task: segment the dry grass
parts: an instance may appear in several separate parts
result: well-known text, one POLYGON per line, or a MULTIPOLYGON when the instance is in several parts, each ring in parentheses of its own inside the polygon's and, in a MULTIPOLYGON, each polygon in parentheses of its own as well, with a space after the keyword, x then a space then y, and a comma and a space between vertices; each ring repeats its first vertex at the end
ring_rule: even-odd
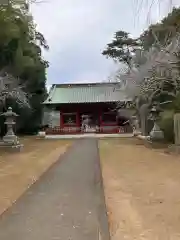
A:
POLYGON ((126 239, 129 240, 180 240, 180 157, 171 156, 165 154, 159 150, 151 150, 139 145, 135 145, 135 141, 130 139, 112 140, 100 140, 100 153, 106 199, 108 209, 110 228, 112 240, 126 239))
POLYGON ((57 161, 60 155, 65 152, 67 148, 71 143, 70 141, 56 140, 39 140, 34 137, 27 137, 29 138, 24 138, 20 141, 24 144, 24 148, 21 153, 5 153, 1 148, 0 157, 0 214, 6 210, 9 207, 21 196, 24 191, 36 181, 51 165, 57 161))

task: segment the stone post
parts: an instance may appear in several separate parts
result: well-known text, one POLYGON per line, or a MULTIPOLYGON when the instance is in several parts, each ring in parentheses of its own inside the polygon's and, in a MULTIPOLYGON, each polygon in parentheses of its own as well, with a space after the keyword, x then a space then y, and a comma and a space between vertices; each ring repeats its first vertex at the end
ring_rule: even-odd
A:
POLYGON ((142 105, 139 110, 140 118, 140 124, 141 132, 142 136, 148 136, 148 123, 149 107, 149 103, 146 103, 142 104, 142 105))
POLYGON ((174 113, 174 129, 175 143, 176 146, 180 146, 180 113, 176 113, 175 115, 174 113))
POLYGON ((180 153, 180 113, 175 113, 174 116, 174 137, 175 135, 174 143, 176 144, 169 145, 167 151, 167 153, 171 153, 178 154, 180 153))

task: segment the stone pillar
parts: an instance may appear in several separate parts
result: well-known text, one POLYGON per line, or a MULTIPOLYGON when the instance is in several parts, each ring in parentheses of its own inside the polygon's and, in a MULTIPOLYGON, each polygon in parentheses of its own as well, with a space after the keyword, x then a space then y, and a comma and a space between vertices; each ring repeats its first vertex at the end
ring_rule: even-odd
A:
POLYGON ((176 113, 174 116, 174 129, 175 141, 175 145, 180 146, 180 113, 176 113))
POLYGON ((149 109, 149 105, 148 103, 144 103, 144 105, 143 103, 139 110, 140 118, 140 124, 141 132, 143 136, 148 136, 148 121, 149 109))
POLYGON ((176 113, 175 115, 174 113, 174 132, 175 140, 174 138, 175 144, 169 145, 167 151, 169 153, 180 154, 180 113, 176 113))

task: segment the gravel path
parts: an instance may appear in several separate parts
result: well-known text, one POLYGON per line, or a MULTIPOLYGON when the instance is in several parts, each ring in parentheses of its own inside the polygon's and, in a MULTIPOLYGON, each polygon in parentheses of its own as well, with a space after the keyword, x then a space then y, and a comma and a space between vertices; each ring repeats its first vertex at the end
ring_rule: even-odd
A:
MULTIPOLYGON (((77 140, 73 146, 64 154, 56 164, 52 166, 48 172, 22 196, 16 204, 0 217, 0 239, 3 240, 82 240, 94 240, 98 239, 98 229, 97 198, 97 193, 96 182, 98 178, 95 174, 98 175, 97 168, 98 157, 97 144, 96 140, 90 139, 85 139, 83 140, 77 140)), ((17 181, 15 177, 13 181, 17 181)))

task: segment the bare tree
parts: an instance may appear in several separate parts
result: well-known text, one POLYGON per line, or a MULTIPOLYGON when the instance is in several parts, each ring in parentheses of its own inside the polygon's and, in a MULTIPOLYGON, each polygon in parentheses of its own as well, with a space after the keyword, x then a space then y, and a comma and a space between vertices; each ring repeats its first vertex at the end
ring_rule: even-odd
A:
POLYGON ((132 0, 131 2, 133 7, 134 19, 135 22, 137 22, 141 16, 145 16, 145 18, 143 22, 146 22, 147 25, 151 24, 154 19, 159 20, 162 16, 166 15, 170 12, 171 12, 173 7, 177 5, 180 2, 177 0, 132 0), (155 17, 154 9, 157 15, 155 17))
POLYGON ((19 106, 20 107, 26 107, 30 108, 29 102, 28 100, 29 96, 28 95, 25 91, 25 85, 20 84, 20 83, 19 79, 15 78, 10 74, 6 73, 3 69, 0 73, 0 105, 3 107, 7 106, 6 105, 6 101, 7 99, 11 99, 16 102, 19 106))
POLYGON ((179 90, 179 76, 178 72, 177 65, 179 61, 176 54, 180 51, 180 47, 179 43, 180 39, 180 35, 178 35, 165 47, 161 47, 160 50, 157 48, 153 48, 145 54, 147 59, 145 63, 133 69, 125 76, 126 80, 126 90, 127 94, 131 96, 132 98, 140 94, 143 95, 149 96, 150 92, 153 92, 153 96, 156 89, 159 93, 163 89, 166 84, 172 84, 176 89, 174 94, 176 95, 179 90))

